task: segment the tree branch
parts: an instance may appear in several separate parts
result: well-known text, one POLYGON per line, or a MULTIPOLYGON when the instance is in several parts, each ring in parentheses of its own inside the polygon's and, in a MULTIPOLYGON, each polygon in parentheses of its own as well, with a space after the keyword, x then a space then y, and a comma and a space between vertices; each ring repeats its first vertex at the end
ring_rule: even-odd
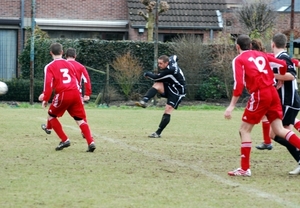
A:
POLYGON ((142 11, 138 11, 138 15, 143 17, 147 22, 148 20, 149 19, 147 14, 146 14, 142 11))

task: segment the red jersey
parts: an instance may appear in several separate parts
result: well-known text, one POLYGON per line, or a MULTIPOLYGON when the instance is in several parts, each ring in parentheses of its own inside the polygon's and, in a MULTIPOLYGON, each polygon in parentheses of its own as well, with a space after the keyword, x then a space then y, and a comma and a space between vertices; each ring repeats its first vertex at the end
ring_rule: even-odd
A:
POLYGON ((285 74, 286 70, 287 70, 285 61, 277 59, 274 57, 262 52, 253 50, 247 50, 238 55, 232 62, 234 82, 233 95, 239 97, 242 93, 245 86, 250 94, 258 90, 274 85, 274 75, 271 66, 279 68, 280 74, 285 74))
POLYGON ((92 92, 91 89, 91 84, 89 75, 86 69, 83 65, 78 62, 74 60, 69 60, 71 59, 67 60, 69 62, 75 67, 76 71, 77 80, 78 80, 80 87, 80 89, 82 89, 82 85, 81 87, 82 81, 84 82, 85 94, 86 96, 90 96, 92 92))
POLYGON ((64 59, 60 58, 61 59, 56 59, 51 62, 47 65, 45 66, 44 71, 44 90, 43 92, 44 96, 43 100, 47 102, 50 98, 53 90, 55 91, 55 95, 65 91, 74 90, 79 90, 78 82, 77 80, 74 66, 68 62, 64 59))

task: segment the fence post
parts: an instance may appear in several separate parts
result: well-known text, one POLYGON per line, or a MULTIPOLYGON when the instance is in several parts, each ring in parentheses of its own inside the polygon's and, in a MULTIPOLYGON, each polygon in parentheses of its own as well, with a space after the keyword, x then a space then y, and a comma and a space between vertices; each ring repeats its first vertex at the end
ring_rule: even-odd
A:
POLYGON ((105 91, 106 96, 104 97, 107 105, 107 107, 110 101, 109 92, 109 64, 107 64, 106 71, 106 76, 107 74, 106 78, 106 82, 105 91))

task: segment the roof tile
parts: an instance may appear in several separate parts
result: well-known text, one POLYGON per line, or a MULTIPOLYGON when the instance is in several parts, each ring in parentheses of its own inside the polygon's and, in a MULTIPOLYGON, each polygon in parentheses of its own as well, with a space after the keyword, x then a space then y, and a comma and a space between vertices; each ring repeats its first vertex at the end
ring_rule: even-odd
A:
MULTIPOLYGON (((160 14, 159 19, 159 27, 163 27, 167 28, 177 27, 206 28, 218 28, 219 26, 216 10, 224 11, 226 8, 226 4, 224 1, 216 0, 166 0, 170 6, 169 10, 167 12, 160 14)), ((145 12, 145 6, 138 0, 127 0, 129 13, 129 18, 131 22, 131 27, 137 27, 144 26, 146 23, 142 16, 138 16, 138 11, 141 10, 145 12)))

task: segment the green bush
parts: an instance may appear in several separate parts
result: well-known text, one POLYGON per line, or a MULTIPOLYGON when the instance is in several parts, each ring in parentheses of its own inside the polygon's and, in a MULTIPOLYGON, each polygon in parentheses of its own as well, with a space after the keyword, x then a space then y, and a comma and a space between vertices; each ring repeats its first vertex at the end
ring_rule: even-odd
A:
MULTIPOLYGON (((30 80, 20 79, 14 79, 10 81, 5 81, 8 87, 8 91, 5 95, 1 95, 0 97, 0 101, 18 101, 29 102, 30 100, 30 80)), ((35 80, 34 83, 34 101, 36 102, 38 101, 38 97, 43 91, 43 81, 39 81, 35 80)))
MULTIPOLYGON (((64 47, 64 51, 71 46, 77 50, 77 61, 88 67, 106 72, 107 64, 111 65, 116 58, 130 52, 142 65, 144 71, 152 71, 154 68, 154 42, 114 41, 109 41, 93 39, 48 39, 36 38, 35 41, 34 77, 38 80, 43 80, 44 76, 44 69, 45 65, 52 61, 51 57, 49 53, 50 45, 54 42, 60 42, 64 47)), ((25 47, 19 58, 19 62, 21 66, 21 77, 24 79, 30 79, 30 39, 28 39, 25 47)), ((97 94, 103 90, 106 82, 106 75, 87 69, 91 79, 93 94, 97 94)), ((164 54, 169 55, 173 54, 169 47, 168 43, 159 42, 159 53, 160 55, 164 54)), ((143 83, 138 90, 143 92, 153 84, 151 80, 142 79, 143 83)), ((117 84, 112 78, 108 81, 113 85, 117 84)), ((114 68, 110 66, 110 70, 114 73, 114 68)))
POLYGON ((204 80, 202 84, 200 85, 197 96, 197 99, 201 100, 205 100, 210 99, 215 100, 227 97, 224 83, 220 81, 221 80, 217 77, 209 77, 209 78, 204 80))
MULTIPOLYGON (((129 52, 141 65, 143 72, 149 71, 153 71, 154 67, 154 42, 132 41, 110 41, 95 39, 50 39, 42 35, 35 37, 34 66, 34 77, 36 82, 43 82, 45 65, 52 61, 52 59, 49 53, 50 45, 54 42, 60 42, 64 47, 64 51, 70 47, 75 48, 77 52, 77 60, 87 67, 91 79, 92 87, 92 95, 96 96, 105 89, 106 83, 114 87, 117 93, 123 94, 120 83, 117 83, 116 79, 111 79, 116 70, 111 65, 115 59, 129 52), (109 66, 109 80, 106 75, 98 72, 92 69, 105 72, 109 66)), ((213 73, 213 68, 220 69, 216 66, 213 66, 214 61, 213 52, 209 51, 210 45, 197 44, 188 44, 189 41, 179 40, 176 44, 158 42, 158 56, 165 54, 170 55, 177 54, 179 57, 179 65, 186 76, 187 88, 187 99, 191 100, 198 99, 202 100, 213 99, 219 99, 224 97, 228 97, 228 92, 226 95, 224 83, 232 83, 232 76, 228 75, 229 78, 224 80, 223 76, 217 73, 213 73), (193 56, 187 52, 192 52, 193 56), (180 41, 184 42, 179 44, 180 41)), ((30 79, 30 37, 26 43, 25 47, 19 58, 19 62, 21 66, 21 79, 17 81, 12 81, 12 83, 16 82, 20 85, 30 79)), ((132 93, 136 95, 143 95, 153 83, 150 79, 144 79, 141 77, 139 83, 135 83, 133 87, 132 93)), ((29 81, 28 85, 22 89, 22 96, 17 93, 9 94, 1 97, 0 99, 13 100, 18 101, 29 100, 29 81)), ((220 62, 221 66, 225 65, 231 67, 231 65, 226 63, 220 62)), ((39 94, 42 88, 42 84, 34 87, 39 88, 39 94)), ((229 92, 231 89, 227 89, 229 92)))

